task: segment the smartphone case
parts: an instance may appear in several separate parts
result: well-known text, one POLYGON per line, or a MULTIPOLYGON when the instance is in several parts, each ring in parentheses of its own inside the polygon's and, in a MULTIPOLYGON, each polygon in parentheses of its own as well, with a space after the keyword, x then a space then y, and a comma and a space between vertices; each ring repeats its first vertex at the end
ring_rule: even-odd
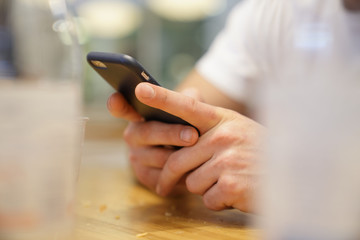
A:
POLYGON ((153 108, 142 103, 135 97, 135 87, 142 82, 148 82, 160 86, 160 84, 132 57, 124 54, 120 54, 100 52, 90 52, 87 56, 87 60, 91 67, 105 80, 117 91, 121 93, 130 105, 147 121, 159 121, 167 123, 177 124, 192 125, 182 119, 159 109, 153 108), (104 66, 94 65, 94 61, 100 61, 104 66))

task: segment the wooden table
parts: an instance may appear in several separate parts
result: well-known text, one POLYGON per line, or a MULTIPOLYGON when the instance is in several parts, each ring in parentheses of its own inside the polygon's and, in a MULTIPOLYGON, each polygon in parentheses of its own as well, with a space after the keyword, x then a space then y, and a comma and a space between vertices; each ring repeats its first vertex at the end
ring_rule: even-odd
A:
POLYGON ((76 240, 83 240, 151 239, 259 239, 259 231, 251 227, 252 216, 240 212, 236 210, 230 210, 215 212, 205 208, 200 197, 195 195, 189 194, 171 198, 162 198, 145 189, 136 182, 127 163, 124 145, 119 140, 107 141, 86 141, 84 152, 83 162, 80 173, 78 189, 76 240))

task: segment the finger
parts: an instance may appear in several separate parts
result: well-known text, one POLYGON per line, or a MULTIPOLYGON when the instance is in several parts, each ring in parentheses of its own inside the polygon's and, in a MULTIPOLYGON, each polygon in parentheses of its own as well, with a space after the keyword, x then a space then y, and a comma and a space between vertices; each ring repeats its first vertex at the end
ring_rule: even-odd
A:
POLYGON ((206 207, 212 210, 221 210, 231 208, 236 208, 242 211, 247 212, 254 211, 254 195, 256 182, 254 180, 251 176, 240 176, 237 174, 227 174, 220 177, 217 183, 208 190, 203 196, 203 200, 206 207))
POLYGON ((179 181, 179 180, 189 172, 196 168, 200 166, 211 158, 213 153, 212 148, 208 147, 204 148, 203 144, 200 140, 197 144, 191 147, 187 147, 179 150, 170 155, 160 175, 156 190, 159 195, 165 196, 169 194, 173 188, 179 181))
POLYGON ((217 181, 219 177, 222 170, 216 163, 213 156, 210 160, 204 163, 199 167, 189 174, 186 179, 186 184, 188 191, 195 194, 202 195, 212 187, 217 181))
POLYGON ((146 122, 130 123, 126 129, 124 133, 124 137, 125 141, 132 145, 154 145, 152 146, 161 145, 184 146, 190 146, 196 143, 198 139, 198 134, 195 128, 179 124, 168 124, 155 121, 149 121, 151 122, 146 122))
POLYGON ((161 87, 146 83, 141 83, 136 86, 135 92, 138 99, 145 104, 162 110, 179 117, 193 125, 198 128, 201 134, 205 132, 217 124, 221 120, 220 116, 217 111, 218 108, 201 102, 193 98, 161 87))
POLYGON ((212 186, 203 196, 203 199, 205 206, 212 210, 217 210, 215 211, 221 210, 232 207, 235 201, 234 199, 238 197, 244 193, 241 190, 243 185, 241 181, 243 178, 236 175, 230 174, 226 174, 228 175, 223 175, 218 179, 217 183, 212 186))
POLYGON ((137 148, 129 152, 129 158, 131 162, 142 165, 143 166, 155 168, 163 168, 164 165, 170 154, 174 152, 175 150, 170 149, 161 147, 140 147, 142 148, 137 148))
POLYGON ((202 101, 203 103, 203 98, 201 96, 200 92, 195 88, 187 88, 182 90, 179 92, 185 95, 193 98, 199 101, 202 101))
POLYGON ((118 118, 122 118, 131 121, 142 121, 143 119, 134 109, 133 107, 129 105, 121 93, 116 92, 110 96, 107 102, 107 105, 108 109, 113 116, 118 118))
POLYGON ((160 169, 156 168, 147 167, 135 165, 133 165, 133 167, 135 175, 139 182, 148 188, 154 191, 155 191, 156 184, 161 171, 160 169))
POLYGON ((230 208, 229 206, 225 204, 227 195, 225 195, 225 193, 221 191, 221 188, 219 188, 219 184, 217 183, 216 182, 203 196, 203 201, 205 206, 210 209, 213 210, 217 211, 225 209, 230 208))

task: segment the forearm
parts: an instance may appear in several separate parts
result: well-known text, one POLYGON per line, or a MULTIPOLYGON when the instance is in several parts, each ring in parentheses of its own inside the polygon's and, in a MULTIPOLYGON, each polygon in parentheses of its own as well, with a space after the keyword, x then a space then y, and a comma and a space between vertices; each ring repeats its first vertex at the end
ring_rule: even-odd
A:
POLYGON ((200 93, 203 102, 213 105, 233 110, 246 115, 247 110, 245 105, 234 100, 230 98, 224 93, 218 89, 209 82, 194 69, 178 86, 176 90, 179 91, 190 88, 196 88, 200 93))

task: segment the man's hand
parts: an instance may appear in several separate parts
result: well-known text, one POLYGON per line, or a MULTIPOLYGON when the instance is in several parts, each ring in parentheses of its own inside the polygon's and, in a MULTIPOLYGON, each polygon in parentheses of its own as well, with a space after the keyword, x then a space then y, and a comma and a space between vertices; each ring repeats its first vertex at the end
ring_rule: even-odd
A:
POLYGON ((132 106, 128 104, 124 97, 120 93, 116 92, 110 96, 107 102, 107 105, 108 109, 113 116, 119 118, 126 119, 124 120, 132 121, 136 122, 143 121, 143 118, 134 110, 132 106))
POLYGON ((183 147, 193 145, 198 139, 198 133, 193 127, 176 124, 167 124, 159 122, 144 122, 142 118, 126 101, 120 93, 114 93, 108 100, 108 108, 113 116, 129 120, 130 122, 124 133, 124 138, 128 145, 129 149, 129 158, 137 179, 144 185, 150 189, 155 190, 156 185, 161 171, 169 156, 176 151, 175 149, 167 146, 178 146, 183 147))
MULTIPOLYGON (((258 183, 259 170, 257 161, 260 149, 260 136, 264 130, 262 126, 250 119, 233 111, 208 105, 188 96, 146 83, 142 83, 137 86, 135 93, 139 100, 145 104, 166 111, 183 119, 196 127, 200 132, 201 136, 198 141, 194 137, 187 145, 180 141, 181 130, 170 129, 175 134, 173 139, 153 136, 157 132, 163 134, 169 130, 160 123, 155 123, 149 130, 148 125, 142 131, 147 131, 146 144, 151 140, 162 140, 159 145, 167 144, 187 146, 177 151, 164 149, 160 152, 147 152, 148 156, 156 156, 151 161, 159 161, 155 165, 158 171, 153 174, 159 177, 156 188, 157 193, 161 195, 168 195, 180 180, 186 175, 186 185, 189 191, 203 196, 204 203, 209 209, 218 210, 232 207, 244 211, 253 211, 253 204, 254 190, 258 183)), ((152 186, 156 183, 152 182, 152 186)))

